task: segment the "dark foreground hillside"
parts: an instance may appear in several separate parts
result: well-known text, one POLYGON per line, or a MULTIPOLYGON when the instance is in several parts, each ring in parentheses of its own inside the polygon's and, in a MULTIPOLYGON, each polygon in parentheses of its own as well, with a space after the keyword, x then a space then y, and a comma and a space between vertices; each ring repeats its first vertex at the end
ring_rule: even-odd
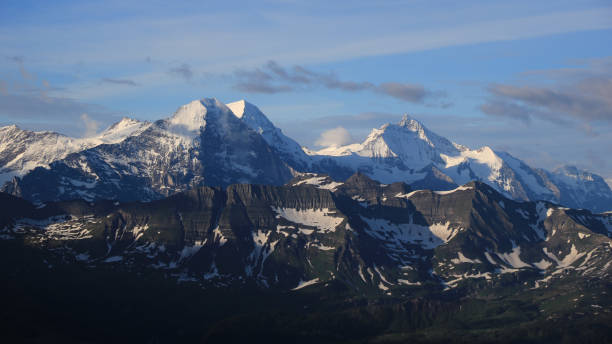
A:
POLYGON ((156 270, 137 274, 66 265, 37 249, 25 248, 16 242, 0 241, 0 272, 4 278, 0 291, 2 302, 0 324, 3 342, 47 343, 54 342, 96 343, 123 342, 161 343, 180 342, 224 343, 232 342, 377 343, 497 342, 504 343, 556 342, 561 343, 609 343, 612 339, 611 288, 610 283, 573 281, 549 290, 518 292, 512 288, 499 288, 467 293, 460 291, 447 295, 422 293, 401 298, 368 296, 354 293, 339 284, 332 283, 327 287, 288 292, 268 292, 253 288, 203 288, 187 283, 177 283, 156 270), (44 260, 55 267, 49 269, 44 260))

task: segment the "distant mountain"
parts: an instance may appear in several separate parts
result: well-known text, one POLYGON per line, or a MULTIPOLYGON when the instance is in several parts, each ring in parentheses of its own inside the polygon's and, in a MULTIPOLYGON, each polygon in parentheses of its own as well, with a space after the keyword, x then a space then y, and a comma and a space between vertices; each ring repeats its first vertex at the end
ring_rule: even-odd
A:
POLYGON ((550 172, 541 170, 537 171, 547 176, 554 186, 550 188, 554 191, 556 197, 555 199, 558 203, 566 205, 569 207, 591 209, 597 211, 609 211, 612 206, 610 199, 610 187, 602 177, 584 170, 579 169, 573 166, 565 166, 550 172))
POLYGON ((0 185, 10 180, 16 176, 22 176, 37 167, 47 167, 51 162, 62 159, 71 153, 77 152, 103 144, 119 143, 130 136, 139 134, 151 124, 127 118, 123 118, 122 120, 114 124, 96 136, 87 138, 73 138, 52 132, 34 132, 20 129, 14 125, 0 128, 0 185))
POLYGON ((384 183, 405 182, 417 189, 449 190, 472 181, 484 182, 511 199, 525 201, 544 200, 575 208, 583 208, 598 212, 612 210, 612 190, 600 176, 569 166, 552 172, 531 167, 508 153, 495 151, 487 146, 474 150, 452 142, 438 135, 407 115, 397 124, 386 124, 375 130, 360 144, 325 148, 319 151, 307 150, 285 135, 254 105, 243 100, 225 105, 213 99, 203 99, 183 106, 171 117, 151 124, 125 119, 93 139, 74 139, 48 132, 38 133, 21 131, 15 127, 0 128, 0 159, 4 191, 37 202, 82 198, 86 199, 149 200, 157 199, 198 186, 226 186, 233 183, 283 184, 296 175, 306 173, 324 173, 336 180, 344 180, 358 171, 384 183))
POLYGON ((346 170, 362 172, 375 179, 385 183, 403 181, 419 188, 432 188, 438 190, 450 189, 471 181, 480 181, 489 185, 506 196, 516 200, 545 200, 573 207, 586 208, 599 212, 612 209, 612 191, 601 177, 585 171, 580 171, 573 167, 568 167, 552 172, 532 168, 522 161, 505 152, 497 152, 486 146, 473 150, 450 141, 430 131, 419 122, 405 115, 398 124, 386 124, 370 133, 363 143, 337 147, 329 147, 313 153, 314 161, 324 162, 333 167, 324 171, 336 178, 346 177, 346 170))
POLYGON ((143 130, 115 143, 103 144, 73 153, 53 162, 46 168, 40 167, 4 186, 4 190, 37 202, 53 200, 86 199, 147 200, 158 199, 171 194, 204 185, 228 185, 232 183, 247 182, 266 184, 281 184, 292 178, 291 171, 261 136, 238 119, 225 105, 214 99, 202 99, 180 107, 172 117, 157 121, 143 130))

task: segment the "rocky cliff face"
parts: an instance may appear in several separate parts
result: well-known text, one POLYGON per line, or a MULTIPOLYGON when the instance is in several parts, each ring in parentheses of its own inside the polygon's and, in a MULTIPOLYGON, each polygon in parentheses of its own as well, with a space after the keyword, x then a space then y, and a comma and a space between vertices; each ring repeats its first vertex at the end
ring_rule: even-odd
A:
POLYGON ((149 203, 86 202, 78 201, 51 203, 38 209, 26 202, 3 196, 16 210, 4 218, 5 228, 1 236, 6 240, 24 240, 32 245, 63 250, 68 258, 95 266, 113 265, 126 270, 159 269, 177 273, 188 279, 214 285, 234 285, 255 284, 262 288, 293 289, 334 281, 343 283, 349 288, 383 294, 403 293, 405 289, 425 288, 452 289, 511 280, 519 286, 542 289, 564 279, 577 277, 609 280, 612 269, 612 218, 609 214, 595 215, 585 210, 572 210, 544 202, 518 202, 505 197, 486 184, 473 182, 448 191, 412 190, 404 183, 385 185, 377 183, 363 174, 356 174, 340 184, 320 175, 302 175, 284 186, 237 184, 224 188, 200 187, 149 203))

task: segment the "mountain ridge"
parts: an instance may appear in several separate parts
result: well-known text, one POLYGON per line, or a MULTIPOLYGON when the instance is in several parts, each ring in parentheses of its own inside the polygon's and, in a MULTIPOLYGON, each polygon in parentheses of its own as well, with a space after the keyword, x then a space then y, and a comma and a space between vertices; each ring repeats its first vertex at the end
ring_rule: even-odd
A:
POLYGON ((16 209, 1 220, 3 241, 24 237, 35 246, 60 248, 69 257, 98 265, 114 264, 129 269, 157 269, 179 271, 202 283, 241 285, 248 280, 262 288, 301 289, 305 280, 315 284, 339 280, 351 288, 371 290, 384 294, 409 288, 435 287, 442 291, 475 281, 497 280, 516 273, 525 274, 524 281, 532 288, 540 288, 556 280, 563 280, 566 275, 608 279, 612 271, 612 215, 565 208, 546 202, 517 202, 507 198, 485 183, 474 181, 448 191, 413 190, 405 183, 381 184, 358 172, 343 182, 330 185, 330 180, 320 176, 299 177, 284 186, 233 184, 224 188, 203 186, 147 203, 134 203, 69 201, 50 203, 43 207, 35 207, 24 201, 16 202, 12 196, 0 197, 0 203, 12 204, 16 209))

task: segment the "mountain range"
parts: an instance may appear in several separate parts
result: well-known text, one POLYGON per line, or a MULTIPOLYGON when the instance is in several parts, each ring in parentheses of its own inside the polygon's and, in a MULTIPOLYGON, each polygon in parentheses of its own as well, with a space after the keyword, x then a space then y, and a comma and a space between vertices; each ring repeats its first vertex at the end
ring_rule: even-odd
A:
POLYGON ((50 132, 30 132, 13 126, 0 128, 0 157, 3 186, 0 195, 0 274, 6 277, 0 287, 3 308, 0 315, 3 337, 9 342, 175 342, 235 343, 254 342, 339 343, 402 342, 439 343, 611 342, 612 331, 612 217, 609 186, 598 176, 568 166, 552 172, 533 168, 510 155, 485 147, 474 150, 443 138, 409 117, 373 130, 363 143, 311 151, 283 134, 256 106, 244 101, 227 104, 205 98, 180 107, 172 116, 151 123, 125 118, 94 137, 77 139, 50 132))
POLYGON ((203 186, 148 203, 124 203, 105 201, 94 203, 79 201, 52 202, 38 207, 4 194, 3 209, 15 208, 1 224, 5 240, 22 234, 32 245, 60 247, 73 259, 94 264, 118 263, 122 265, 175 270, 194 280, 242 284, 249 281, 268 287, 291 289, 338 279, 353 288, 372 288, 385 291, 404 286, 429 286, 442 289, 453 288, 468 279, 496 280, 505 274, 526 274, 531 286, 537 288, 569 273, 581 276, 607 278, 612 272, 612 214, 593 214, 585 210, 573 210, 546 202, 518 202, 507 198, 483 182, 471 182, 450 191, 413 190, 405 183, 381 184, 358 172, 343 182, 336 182, 327 177, 313 174, 301 176, 282 186, 243 184, 233 184, 224 188, 203 186))
POLYGON ((372 131, 362 143, 330 147, 317 151, 306 149, 282 133, 256 106, 245 101, 224 104, 215 99, 201 99, 180 107, 171 117, 150 123, 125 118, 93 138, 77 139, 50 132, 30 132, 12 126, 0 128, 0 182, 4 183, 1 190, 37 203, 70 199, 134 201, 148 201, 158 199, 199 186, 225 186, 235 183, 282 185, 302 173, 326 174, 336 181, 342 181, 358 171, 382 183, 405 182, 415 189, 450 190, 472 181, 484 182, 510 199, 525 201, 543 200, 574 208, 582 208, 600 212, 612 210, 612 191, 601 176, 568 166, 552 171, 531 167, 506 152, 498 152, 486 146, 475 150, 452 142, 434 133, 406 114, 398 124, 386 124, 372 131))

